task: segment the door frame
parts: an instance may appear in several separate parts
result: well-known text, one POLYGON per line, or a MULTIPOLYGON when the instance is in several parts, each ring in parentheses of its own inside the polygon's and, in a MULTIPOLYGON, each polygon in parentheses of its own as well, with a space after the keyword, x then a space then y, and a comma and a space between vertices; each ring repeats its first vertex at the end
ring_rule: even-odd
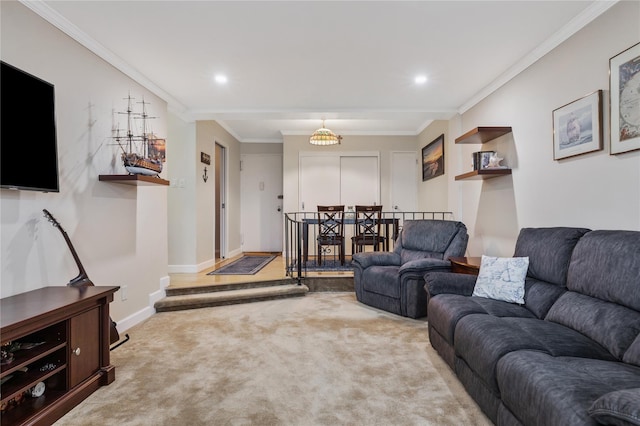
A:
POLYGON ((414 212, 418 207, 418 193, 419 189, 418 172, 419 155, 418 151, 404 150, 396 150, 390 152, 390 166, 389 183, 390 211, 395 211, 394 200, 395 202, 394 185, 395 172, 394 163, 394 155, 399 154, 413 154, 415 160, 414 165, 414 180, 416 192, 415 197, 416 202, 414 212))
POLYGON ((217 247, 219 247, 219 259, 225 259, 227 254, 227 226, 228 222, 227 211, 228 175, 227 152, 227 147, 219 141, 214 140, 215 158, 215 170, 216 190, 219 190, 219 199, 214 199, 214 234, 214 245, 213 249, 215 257, 217 247), (219 221, 219 232, 216 232, 218 228, 216 221, 219 221))

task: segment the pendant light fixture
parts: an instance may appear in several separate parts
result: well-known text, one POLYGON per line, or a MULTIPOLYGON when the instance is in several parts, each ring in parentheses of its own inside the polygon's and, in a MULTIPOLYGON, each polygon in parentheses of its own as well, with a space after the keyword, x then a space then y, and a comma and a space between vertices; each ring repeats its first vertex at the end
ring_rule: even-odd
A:
POLYGON ((330 130, 326 128, 323 119, 321 128, 316 130, 312 135, 309 140, 310 144, 315 145, 332 145, 339 144, 343 136, 336 135, 330 130))

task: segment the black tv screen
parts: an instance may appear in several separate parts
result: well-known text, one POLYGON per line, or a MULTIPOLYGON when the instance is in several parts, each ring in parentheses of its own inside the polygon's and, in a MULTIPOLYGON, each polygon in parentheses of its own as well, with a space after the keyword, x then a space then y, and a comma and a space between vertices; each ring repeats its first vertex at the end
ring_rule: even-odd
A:
POLYGON ((51 192, 59 192, 59 188, 54 86, 43 80, 1 61, 0 78, 0 187, 5 188, 51 192))

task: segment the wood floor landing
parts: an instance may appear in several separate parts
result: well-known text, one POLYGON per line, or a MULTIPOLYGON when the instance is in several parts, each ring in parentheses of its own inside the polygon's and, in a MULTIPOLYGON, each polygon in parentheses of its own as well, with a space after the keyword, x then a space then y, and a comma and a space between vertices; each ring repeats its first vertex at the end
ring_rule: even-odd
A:
POLYGON ((296 280, 286 276, 285 263, 282 256, 278 256, 255 275, 206 275, 211 271, 223 266, 238 258, 228 259, 217 263, 215 267, 204 270, 198 273, 178 274, 170 274, 171 284, 166 290, 166 297, 155 303, 156 312, 170 311, 255 302, 290 297, 300 297, 311 291, 345 292, 354 291, 353 278, 353 272, 325 272, 309 273, 300 283, 296 280))

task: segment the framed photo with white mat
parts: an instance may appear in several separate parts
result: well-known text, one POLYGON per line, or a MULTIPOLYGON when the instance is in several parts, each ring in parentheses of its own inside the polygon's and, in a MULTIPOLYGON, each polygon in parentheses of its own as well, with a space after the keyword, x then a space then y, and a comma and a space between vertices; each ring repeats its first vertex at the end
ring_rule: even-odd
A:
POLYGON ((603 97, 602 90, 598 90, 561 107, 553 111, 554 160, 558 160, 595 151, 602 150, 602 101, 603 97))

